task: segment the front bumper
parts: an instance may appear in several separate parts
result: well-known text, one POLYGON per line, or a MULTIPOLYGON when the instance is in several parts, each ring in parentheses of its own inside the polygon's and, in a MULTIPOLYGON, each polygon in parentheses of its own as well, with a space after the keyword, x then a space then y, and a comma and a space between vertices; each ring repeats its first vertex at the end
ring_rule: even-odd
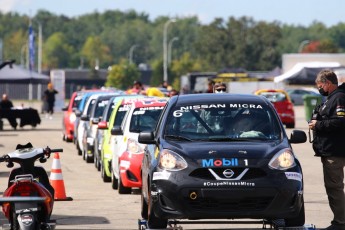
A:
POLYGON ((189 219, 205 219, 242 218, 265 219, 279 219, 292 218, 297 216, 303 203, 303 186, 301 181, 286 178, 285 173, 281 173, 274 175, 268 175, 264 178, 244 181, 219 181, 199 179, 188 177, 175 173, 171 173, 168 180, 153 180, 151 186, 151 192, 152 206, 155 213, 158 217, 166 219, 176 218, 189 219))
POLYGON ((141 170, 141 163, 143 158, 143 154, 135 154, 131 155, 127 152, 124 152, 120 158, 120 173, 121 181, 125 187, 142 187, 141 170))

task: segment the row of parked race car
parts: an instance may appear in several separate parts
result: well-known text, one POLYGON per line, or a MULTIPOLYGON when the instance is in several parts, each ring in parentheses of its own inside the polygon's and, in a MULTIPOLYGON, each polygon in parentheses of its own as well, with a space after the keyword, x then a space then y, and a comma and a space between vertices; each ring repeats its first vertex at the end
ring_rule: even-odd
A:
POLYGON ((119 194, 126 194, 131 193, 132 187, 141 187, 141 183, 140 168, 143 155, 143 145, 138 143, 137 139, 139 132, 147 130, 152 130, 155 126, 160 113, 169 98, 151 97, 140 95, 130 95, 118 90, 93 90, 91 91, 81 91, 73 93, 68 106, 64 108, 63 133, 63 140, 69 142, 73 141, 76 146, 78 154, 88 163, 94 163, 95 167, 100 171, 104 182, 111 182, 113 189, 118 189, 119 194))
POLYGON ((159 229, 167 227, 169 219, 229 219, 244 218, 263 219, 268 221, 283 220, 284 226, 302 226, 305 221, 303 191, 303 178, 301 166, 291 147, 291 143, 302 143, 306 141, 306 133, 294 129, 288 139, 282 121, 272 103, 267 97, 255 95, 219 94, 195 94, 174 96, 170 98, 147 97, 140 95, 127 95, 120 91, 100 91, 74 92, 69 104, 65 109, 63 139, 75 143, 78 153, 87 162, 93 162, 101 174, 104 182, 111 182, 113 189, 117 189, 120 194, 130 194, 133 187, 141 187, 141 214, 150 229, 159 229))

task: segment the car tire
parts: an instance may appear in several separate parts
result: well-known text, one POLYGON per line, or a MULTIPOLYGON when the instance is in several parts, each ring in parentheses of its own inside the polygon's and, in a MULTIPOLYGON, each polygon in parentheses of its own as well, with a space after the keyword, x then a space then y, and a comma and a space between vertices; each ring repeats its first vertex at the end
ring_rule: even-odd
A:
POLYGON ((131 187, 125 187, 122 182, 120 173, 119 172, 118 185, 118 190, 119 194, 130 194, 131 192, 131 187))
POLYGON ((101 175, 104 183, 105 182, 111 182, 111 177, 107 176, 105 172, 104 166, 101 166, 101 175))
POLYGON ((82 152, 80 148, 78 143, 75 145, 77 145, 77 149, 78 155, 80 155, 81 157, 82 153, 82 152))
POLYGON ((144 197, 142 191, 141 194, 141 217, 144 219, 148 219, 148 205, 144 197))
POLYGON ((98 167, 98 160, 96 156, 96 151, 94 151, 94 154, 93 159, 94 165, 97 170, 98 167))
POLYGON ((151 198, 149 198, 148 203, 148 213, 147 224, 149 229, 166 229, 168 224, 168 221, 165 219, 160 218, 156 217, 152 208, 152 203, 151 198))
MULTIPOLYGON (((84 161, 86 161, 86 153, 85 150, 82 151, 82 157, 84 161)), ((85 148, 84 148, 85 149, 85 148)))
POLYGON ((115 190, 119 189, 118 188, 118 181, 112 172, 112 182, 111 180, 112 184, 112 188, 115 190))
POLYGON ((89 163, 94 163, 94 158, 89 156, 88 155, 86 152, 86 156, 85 159, 86 157, 86 162, 89 163))
POLYGON ((304 201, 302 198, 302 206, 299 213, 297 217, 293 218, 285 219, 285 227, 299 227, 304 225, 305 223, 305 212, 304 201))
POLYGON ((100 171, 101 169, 101 164, 99 160, 98 159, 97 167, 97 171, 100 171))

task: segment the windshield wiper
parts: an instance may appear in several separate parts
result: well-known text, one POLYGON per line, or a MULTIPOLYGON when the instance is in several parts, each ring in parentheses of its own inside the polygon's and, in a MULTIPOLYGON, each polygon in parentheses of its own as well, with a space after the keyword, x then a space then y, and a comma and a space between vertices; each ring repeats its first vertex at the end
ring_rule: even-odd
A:
POLYGON ((238 138, 224 137, 211 137, 207 138, 195 139, 197 141, 210 141, 221 142, 236 141, 241 141, 243 140, 238 138))
POLYGON ((173 135, 165 135, 165 138, 169 138, 177 140, 192 141, 192 140, 188 138, 183 136, 173 135))

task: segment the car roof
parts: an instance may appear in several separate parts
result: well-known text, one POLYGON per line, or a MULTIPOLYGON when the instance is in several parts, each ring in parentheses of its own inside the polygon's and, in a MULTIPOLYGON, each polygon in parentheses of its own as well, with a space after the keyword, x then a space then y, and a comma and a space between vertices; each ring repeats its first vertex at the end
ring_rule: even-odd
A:
POLYGON ((151 107, 160 106, 164 106, 167 102, 170 99, 166 98, 158 97, 156 98, 140 98, 137 100, 135 100, 131 103, 133 104, 135 108, 151 107))
POLYGON ((265 97, 251 94, 242 94, 222 93, 218 94, 208 93, 202 93, 200 94, 187 94, 179 95, 171 97, 169 103, 186 104, 200 104, 207 103, 205 104, 216 103, 235 103, 241 106, 245 104, 251 103, 262 104, 262 103, 266 104, 270 104, 271 103, 265 97))

